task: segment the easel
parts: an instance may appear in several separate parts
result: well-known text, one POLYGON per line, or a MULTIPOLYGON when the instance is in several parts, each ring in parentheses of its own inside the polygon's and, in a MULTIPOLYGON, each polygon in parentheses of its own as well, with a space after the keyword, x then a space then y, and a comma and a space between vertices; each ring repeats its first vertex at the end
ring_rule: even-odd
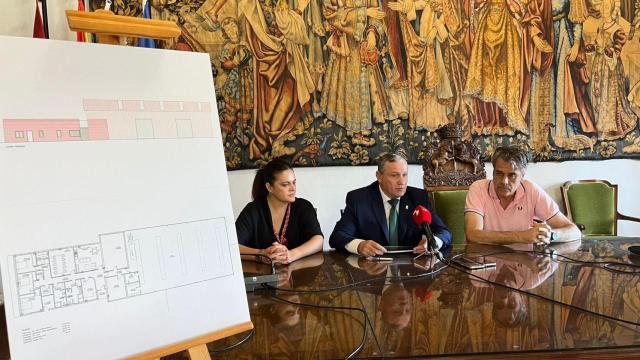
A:
MULTIPOLYGON (((90 32, 96 34, 98 42, 103 44, 126 45, 126 39, 131 37, 148 38, 163 40, 169 40, 177 38, 181 34, 181 30, 174 22, 115 15, 109 10, 97 10, 93 12, 81 12, 74 10, 66 10, 67 17, 70 30, 78 32, 90 32)), ((187 350, 191 360, 211 360, 206 344, 230 336, 253 329, 253 323, 249 321, 190 339, 132 356, 131 359, 155 359, 182 351, 187 350)))
POLYGON ((249 330, 253 329, 253 325, 252 322, 247 322, 223 329, 175 344, 170 345, 133 356, 129 359, 141 360, 142 359, 160 359, 160 357, 176 353, 187 349, 191 360, 211 360, 206 344, 230 336, 249 330))
POLYGON ((67 18, 70 30, 78 32, 90 32, 96 34, 98 42, 103 44, 126 45, 126 41, 127 37, 149 38, 161 40, 169 40, 177 38, 181 34, 181 30, 175 23, 170 21, 147 19, 134 17, 114 15, 113 12, 106 10, 97 10, 94 12, 82 12, 74 10, 66 10, 67 18))

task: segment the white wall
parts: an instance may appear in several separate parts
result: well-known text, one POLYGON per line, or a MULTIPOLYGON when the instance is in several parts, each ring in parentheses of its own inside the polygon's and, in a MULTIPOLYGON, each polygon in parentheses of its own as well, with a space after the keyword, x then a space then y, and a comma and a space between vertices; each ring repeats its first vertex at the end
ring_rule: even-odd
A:
MULTIPOLYGON (((0 35, 18 36, 25 37, 32 37, 35 14, 36 0, 1 0, 2 10, 0 14, 0 35)), ((56 0, 54 1, 47 1, 49 35, 51 39, 66 40, 75 40, 76 36, 75 32, 71 32, 68 27, 65 12, 66 9, 70 9, 77 10, 77 0, 56 0)))
MULTIPOLYGON (((640 175, 640 160, 607 160, 605 161, 583 161, 536 163, 528 165, 526 177, 540 185, 562 206, 560 187, 565 181, 584 179, 605 179, 619 185, 619 209, 622 214, 640 217, 640 188, 636 180, 640 175)), ((375 178, 376 166, 368 167, 337 167, 299 168, 295 170, 298 187, 298 196, 311 201, 318 211, 318 218, 325 237, 325 248, 328 248, 328 238, 339 216, 339 210, 344 207, 346 193, 350 190, 370 184, 375 178)), ((228 172, 233 209, 236 217, 247 203, 251 201, 250 192, 255 170, 240 170, 228 172)), ((640 224, 621 220, 619 224, 619 236, 640 236, 640 224)), ((410 165, 409 176, 409 185, 422 188, 422 167, 418 165, 410 165)), ((492 168, 491 163, 485 164, 488 176, 491 176, 492 168)))

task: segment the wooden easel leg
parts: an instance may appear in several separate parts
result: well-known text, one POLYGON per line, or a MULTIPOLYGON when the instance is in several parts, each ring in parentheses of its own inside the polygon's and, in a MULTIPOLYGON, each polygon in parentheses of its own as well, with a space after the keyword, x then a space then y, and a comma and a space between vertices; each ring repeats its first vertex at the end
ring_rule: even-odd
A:
POLYGON ((227 337, 249 330, 253 329, 253 325, 251 321, 247 321, 230 327, 225 328, 191 339, 181 342, 168 345, 148 352, 135 355, 129 358, 131 360, 146 360, 150 359, 159 360, 159 356, 164 356, 187 350, 191 360, 212 360, 206 344, 227 337))
POLYGON ((189 348, 188 350, 189 356, 191 360, 211 360, 211 358, 207 347, 206 344, 202 344, 195 347, 189 348))

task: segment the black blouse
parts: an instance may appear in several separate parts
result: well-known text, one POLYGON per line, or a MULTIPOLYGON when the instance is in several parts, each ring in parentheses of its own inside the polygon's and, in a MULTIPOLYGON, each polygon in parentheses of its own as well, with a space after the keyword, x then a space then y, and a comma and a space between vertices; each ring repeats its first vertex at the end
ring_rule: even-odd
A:
MULTIPOLYGON (((259 198, 247 204, 240 214, 235 223, 239 245, 240 244, 253 248, 263 249, 267 248, 277 241, 273 231, 273 224, 270 212, 266 198, 259 198)), ((315 210, 310 202, 302 198, 296 198, 291 207, 289 222, 285 236, 287 240, 285 245, 289 249, 295 248, 303 244, 313 236, 318 235, 323 235, 317 218, 315 210)))

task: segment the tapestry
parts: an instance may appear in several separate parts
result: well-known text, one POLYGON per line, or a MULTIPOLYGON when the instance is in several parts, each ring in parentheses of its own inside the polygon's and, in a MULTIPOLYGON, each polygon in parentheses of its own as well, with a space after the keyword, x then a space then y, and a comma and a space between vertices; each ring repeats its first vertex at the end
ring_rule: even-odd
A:
MULTIPOLYGON (((159 47, 210 53, 228 170, 255 168, 274 157, 288 156, 296 166, 371 165, 382 152, 398 152, 414 165, 423 163, 426 148, 441 141, 436 130, 451 122, 461 126, 464 138, 479 146, 484 159, 488 159, 497 146, 514 145, 529 149, 533 161, 553 161, 619 158, 640 158, 638 119, 640 115, 640 34, 640 0, 201 0, 150 0, 152 18, 175 21, 183 32, 177 41, 159 42, 159 47)), ((142 0, 114 0, 111 10, 120 15, 142 16, 142 0)), ((93 0, 92 9, 104 8, 104 0, 93 0)))

